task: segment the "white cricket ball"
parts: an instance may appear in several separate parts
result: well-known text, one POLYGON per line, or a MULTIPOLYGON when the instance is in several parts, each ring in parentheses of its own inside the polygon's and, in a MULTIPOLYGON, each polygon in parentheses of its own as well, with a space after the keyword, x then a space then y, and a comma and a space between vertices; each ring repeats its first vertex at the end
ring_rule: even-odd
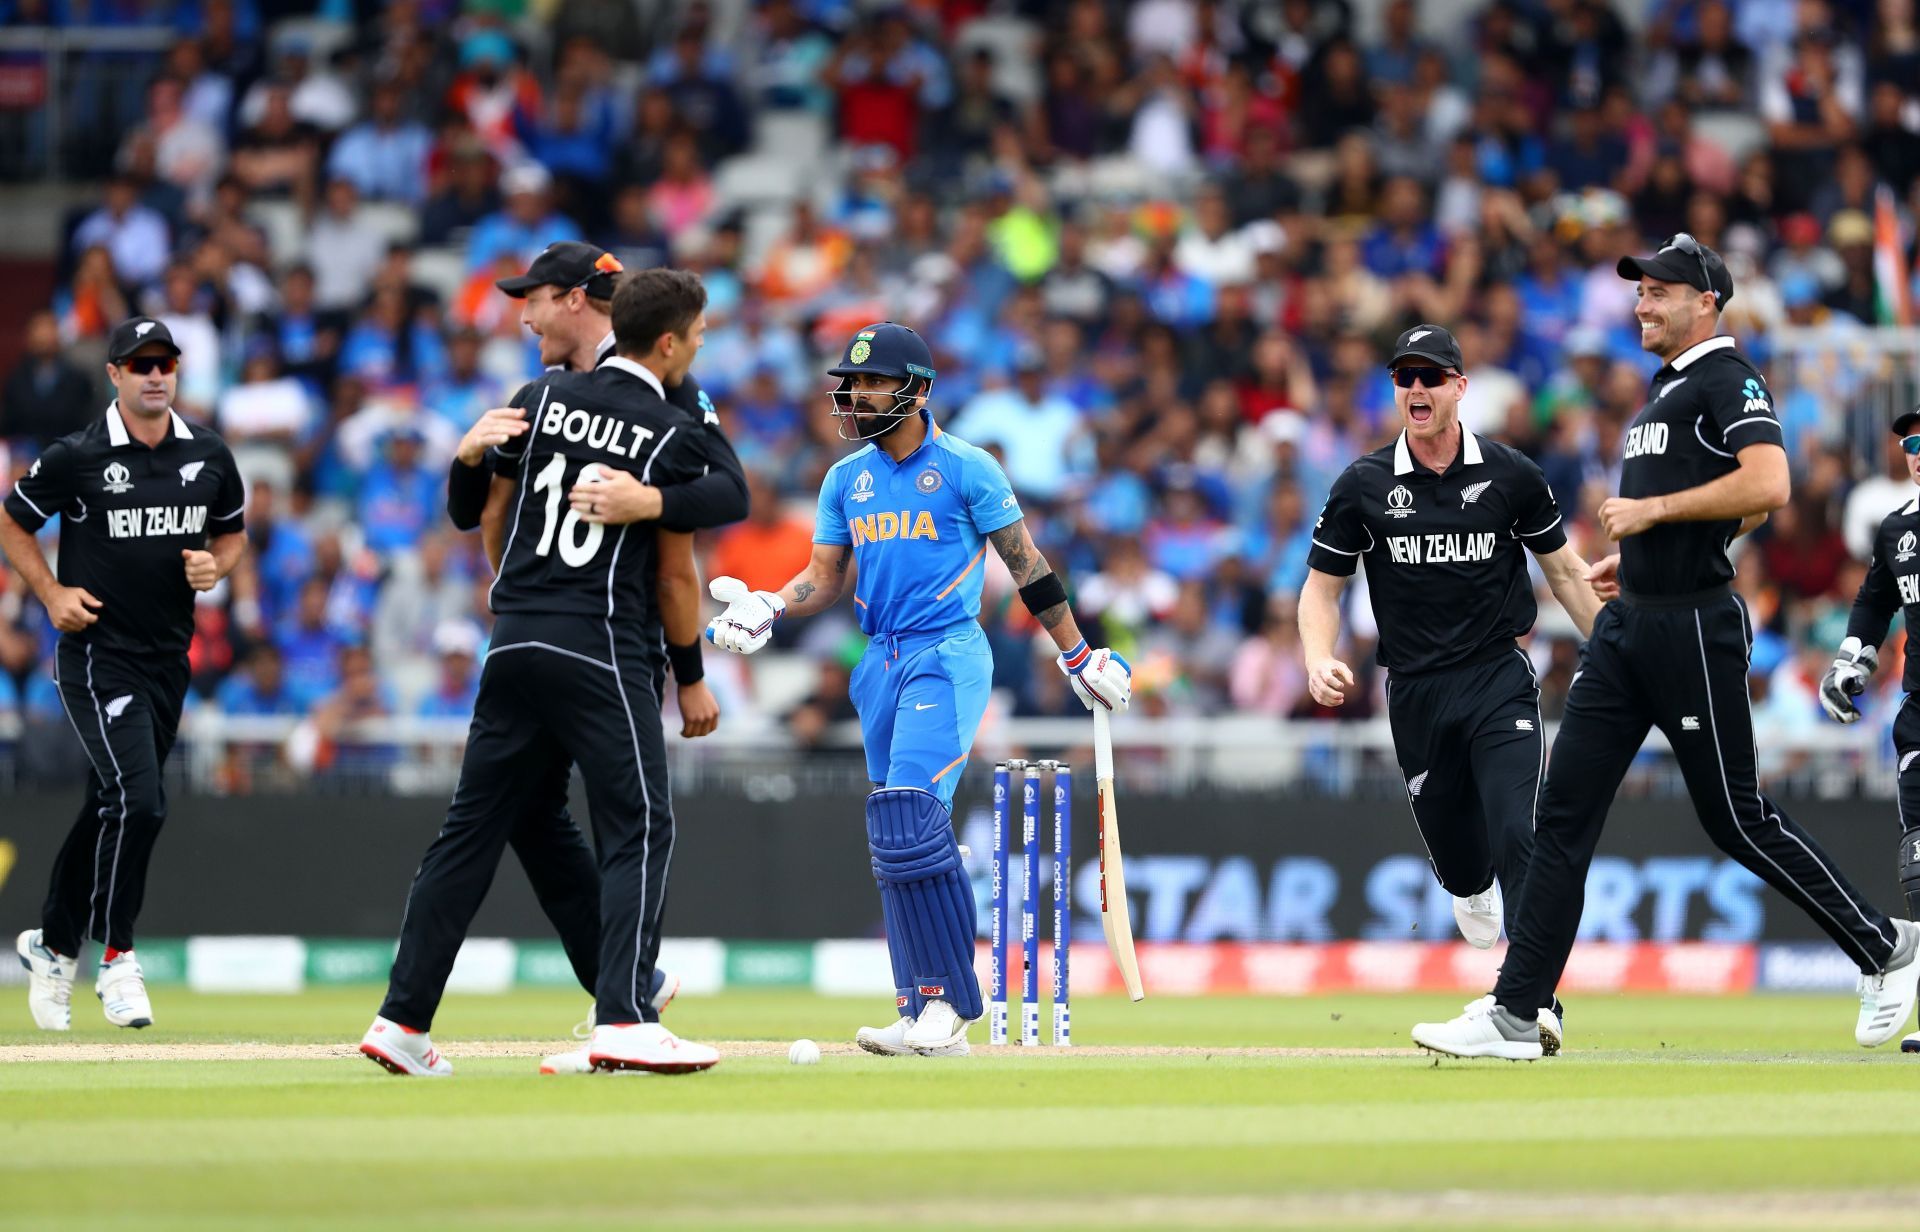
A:
POLYGON ((603 467, 597 463, 587 463, 580 471, 578 482, 584 483, 603 483, 607 481, 607 476, 603 467))
POLYGON ((788 1054, 789 1063, 796 1065, 813 1065, 819 1063, 821 1056, 820 1046, 810 1039, 799 1039, 791 1045, 788 1054))

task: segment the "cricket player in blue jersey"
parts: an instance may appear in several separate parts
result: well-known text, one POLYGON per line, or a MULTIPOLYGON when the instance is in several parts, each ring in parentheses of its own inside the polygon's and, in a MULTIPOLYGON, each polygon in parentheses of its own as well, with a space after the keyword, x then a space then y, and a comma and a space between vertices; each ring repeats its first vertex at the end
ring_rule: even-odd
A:
POLYGON ((992 657, 979 617, 985 551, 990 543, 1008 567, 1024 602, 1062 651, 1057 661, 1084 705, 1123 713, 1131 701, 1130 667, 1108 649, 1089 649, 1069 609, 1065 589, 1032 540, 1006 475, 989 454, 939 430, 927 406, 935 374, 927 343, 906 326, 882 322, 858 331, 829 375, 839 378, 832 409, 841 438, 868 443, 830 469, 820 492, 811 563, 778 592, 750 592, 733 578, 714 578, 711 592, 730 606, 707 627, 712 643, 747 655, 765 646, 775 620, 823 612, 840 598, 850 562, 858 565, 854 602, 869 645, 851 680, 850 695, 861 720, 870 779, 876 784, 865 805, 871 862, 882 900, 899 1018, 890 1027, 861 1029, 855 1039, 864 1050, 883 1055, 962 1056, 968 1052, 967 1027, 983 1013, 974 960, 977 931, 974 899, 952 826, 950 805, 991 691, 992 657))

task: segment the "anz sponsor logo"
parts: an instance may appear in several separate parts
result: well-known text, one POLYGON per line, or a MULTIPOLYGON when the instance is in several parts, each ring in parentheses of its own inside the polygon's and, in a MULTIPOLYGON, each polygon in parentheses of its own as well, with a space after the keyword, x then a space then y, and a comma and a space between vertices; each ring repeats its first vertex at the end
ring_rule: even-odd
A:
POLYGON ((1670 430, 1668 423, 1655 421, 1632 426, 1627 433, 1622 457, 1629 460, 1644 455, 1664 455, 1669 444, 1670 430))
POLYGON ((1388 536, 1386 545, 1395 564, 1430 564, 1475 563, 1490 559, 1496 550, 1497 534, 1493 532, 1388 536))

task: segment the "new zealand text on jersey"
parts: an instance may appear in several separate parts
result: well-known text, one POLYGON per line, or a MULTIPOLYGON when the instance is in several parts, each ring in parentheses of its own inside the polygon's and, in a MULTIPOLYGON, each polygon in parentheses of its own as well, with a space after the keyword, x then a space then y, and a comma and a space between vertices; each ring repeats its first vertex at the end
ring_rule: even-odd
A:
POLYGON ((1398 564, 1435 564, 1485 561, 1494 555, 1498 534, 1491 532, 1475 533, 1443 533, 1403 536, 1389 536, 1386 542, 1393 561, 1398 564))
POLYGON ((1670 432, 1669 426, 1666 422, 1655 421, 1633 426, 1628 430, 1624 448, 1624 458, 1629 459, 1644 455, 1660 455, 1666 453, 1670 432))
POLYGON ((150 506, 104 510, 111 538, 169 537, 201 534, 205 528, 208 511, 206 506, 150 506))
POLYGON ((557 436, 570 443, 585 442, 589 447, 632 458, 638 457, 642 449, 655 435, 652 429, 618 418, 567 407, 559 401, 549 401, 540 424, 540 432, 550 437, 557 436), (621 440, 623 429, 631 434, 631 440, 623 446, 621 440))
POLYGON ((1896 577, 1902 605, 1920 604, 1920 575, 1909 574, 1896 577))

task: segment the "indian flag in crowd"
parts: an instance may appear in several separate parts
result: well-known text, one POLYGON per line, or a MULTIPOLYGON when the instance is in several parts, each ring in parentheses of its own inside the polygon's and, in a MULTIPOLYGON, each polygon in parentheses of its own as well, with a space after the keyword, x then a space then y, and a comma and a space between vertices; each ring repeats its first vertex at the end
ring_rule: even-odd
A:
POLYGON ((1906 326, 1914 321, 1910 281, 1904 258, 1906 247, 1892 192, 1883 184, 1876 193, 1874 237, 1874 259, 1878 321, 1882 324, 1906 326))

